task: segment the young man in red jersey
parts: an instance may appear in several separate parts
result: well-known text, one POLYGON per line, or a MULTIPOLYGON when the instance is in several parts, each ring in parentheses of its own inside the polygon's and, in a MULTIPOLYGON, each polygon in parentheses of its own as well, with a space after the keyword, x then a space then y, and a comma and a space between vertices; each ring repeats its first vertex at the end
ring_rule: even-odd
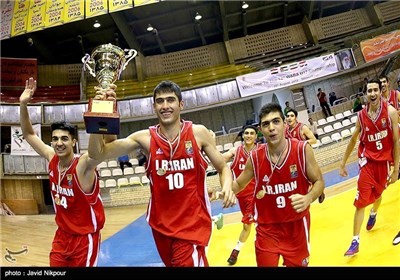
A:
MULTIPOLYGON (((146 129, 135 132, 125 138, 116 140, 110 143, 104 143, 102 135, 96 134, 91 134, 89 140, 89 155, 99 161, 130 153, 140 148, 147 157, 147 161, 145 165, 147 176, 150 180, 151 197, 147 213, 147 220, 152 230, 154 240, 160 256, 166 267, 190 266, 192 267, 209 266, 206 254, 206 248, 209 244, 212 227, 212 221, 209 194, 205 183, 205 179, 208 162, 203 153, 207 156, 213 166, 219 174, 222 188, 223 207, 233 206, 236 202, 236 198, 231 188, 232 175, 220 152, 216 148, 215 141, 209 131, 205 126, 182 120, 180 115, 184 105, 180 87, 172 81, 163 81, 156 86, 153 95, 153 108, 158 118, 159 123, 146 129)), ((95 96, 100 99, 115 98, 115 93, 101 93, 95 96)))
MULTIPOLYGON (((227 261, 230 265, 234 265, 237 261, 238 256, 241 248, 247 240, 250 234, 252 225, 254 222, 254 208, 253 197, 255 181, 253 179, 246 187, 245 189, 236 195, 242 215, 242 219, 241 221, 243 226, 236 245, 227 261)), ((231 168, 234 178, 238 177, 244 168, 246 162, 251 152, 260 145, 256 142, 258 131, 257 127, 250 125, 245 126, 241 135, 242 139, 242 144, 229 150, 222 155, 227 162, 232 161, 231 168)))
POLYGON ((268 103, 261 108, 259 116, 260 124, 260 129, 266 139, 267 143, 252 151, 243 171, 233 182, 232 189, 236 194, 243 190, 254 177, 256 182, 254 194, 256 231, 255 249, 257 266, 278 266, 280 257, 282 256, 284 266, 291 267, 303 267, 308 266, 310 241, 310 204, 322 194, 324 187, 324 180, 320 169, 316 161, 312 147, 305 141, 300 141, 294 138, 289 139, 285 137, 286 124, 281 105, 274 103, 268 103))
POLYGON ((347 256, 353 256, 359 252, 360 232, 364 217, 365 209, 368 205, 373 204, 366 227, 368 231, 372 229, 376 222, 377 214, 382 198, 383 191, 391 184, 397 181, 399 169, 399 142, 398 117, 397 110, 386 101, 382 96, 382 84, 380 79, 376 78, 368 81, 366 94, 367 94, 368 103, 365 108, 358 112, 358 117, 356 123, 355 129, 346 149, 343 159, 340 165, 340 175, 344 177, 348 175, 345 165, 359 138, 358 155, 360 169, 357 184, 357 193, 354 202, 356 208, 354 216, 353 235, 352 242, 349 248, 344 255, 347 256))
MULTIPOLYGON (((37 81, 30 77, 26 82, 25 89, 20 97, 20 121, 24 139, 33 147, 35 151, 49 161, 49 178, 57 228, 53 241, 50 256, 50 267, 88 267, 96 266, 100 249, 101 238, 100 231, 103 227, 105 222, 105 216, 103 204, 100 196, 99 177, 96 168, 101 161, 89 158, 87 153, 80 155, 74 155, 74 149, 76 142, 76 127, 68 123, 62 122, 56 122, 51 125, 51 146, 47 145, 35 134, 30 120, 27 106, 37 88, 37 81)), ((114 140, 116 136, 106 136, 106 142, 114 140)))

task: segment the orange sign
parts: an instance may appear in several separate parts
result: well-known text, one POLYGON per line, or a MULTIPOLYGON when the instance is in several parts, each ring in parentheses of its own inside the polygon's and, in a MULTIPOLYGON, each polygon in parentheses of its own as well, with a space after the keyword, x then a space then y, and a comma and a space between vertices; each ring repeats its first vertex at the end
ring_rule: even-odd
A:
POLYGON ((396 30, 386 34, 380 35, 371 39, 360 42, 360 45, 362 53, 366 62, 369 62, 385 56, 391 53, 400 49, 400 30, 396 30))

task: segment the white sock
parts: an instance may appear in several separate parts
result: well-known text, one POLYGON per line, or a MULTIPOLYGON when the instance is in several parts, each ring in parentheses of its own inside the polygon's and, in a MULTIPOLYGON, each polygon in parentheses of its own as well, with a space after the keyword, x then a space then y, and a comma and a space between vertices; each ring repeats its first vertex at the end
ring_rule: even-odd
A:
POLYGON ((359 244, 360 240, 360 236, 359 235, 355 235, 355 237, 354 235, 352 240, 356 240, 359 244))
POLYGON ((376 212, 375 212, 371 207, 370 214, 372 216, 374 216, 378 213, 376 212))
POLYGON ((236 250, 240 251, 241 247, 245 244, 242 242, 238 241, 235 247, 235 251, 236 250))

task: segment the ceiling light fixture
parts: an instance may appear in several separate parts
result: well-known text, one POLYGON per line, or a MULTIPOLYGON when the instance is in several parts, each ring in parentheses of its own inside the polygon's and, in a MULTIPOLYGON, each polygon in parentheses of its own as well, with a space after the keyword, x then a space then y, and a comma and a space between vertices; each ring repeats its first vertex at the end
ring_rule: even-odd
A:
POLYGON ((150 23, 147 28, 147 31, 151 32, 151 31, 155 30, 154 29, 150 23))
POLYGON ((243 1, 242 5, 242 9, 247 9, 249 6, 247 3, 243 1))
POLYGON ((94 28, 99 28, 101 25, 98 20, 95 20, 94 24, 93 25, 94 28))
POLYGON ((197 20, 197 21, 201 19, 203 17, 197 12, 196 11, 195 20, 197 20))

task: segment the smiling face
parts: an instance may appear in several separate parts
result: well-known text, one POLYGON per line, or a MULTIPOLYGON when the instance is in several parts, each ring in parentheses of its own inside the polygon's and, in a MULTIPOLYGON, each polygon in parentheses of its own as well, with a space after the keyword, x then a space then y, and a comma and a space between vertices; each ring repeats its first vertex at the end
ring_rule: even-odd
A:
POLYGON ((159 120, 160 124, 164 125, 168 125, 173 124, 178 121, 179 123, 180 117, 180 113, 183 108, 183 101, 179 101, 177 95, 173 92, 160 92, 155 95, 155 101, 153 105, 154 110, 159 120))
POLYGON ((382 94, 379 83, 375 82, 369 82, 367 85, 367 89, 366 94, 367 92, 367 98, 370 105, 374 107, 378 107, 379 105, 382 94))
POLYGON ((245 145, 251 146, 254 145, 256 140, 258 131, 253 128, 249 127, 245 129, 242 135, 245 145))
POLYGON ((69 132, 70 131, 59 129, 57 129, 52 132, 52 137, 51 142, 54 149, 57 155, 61 158, 65 158, 70 157, 73 153, 73 149, 75 145, 76 141, 69 132))

